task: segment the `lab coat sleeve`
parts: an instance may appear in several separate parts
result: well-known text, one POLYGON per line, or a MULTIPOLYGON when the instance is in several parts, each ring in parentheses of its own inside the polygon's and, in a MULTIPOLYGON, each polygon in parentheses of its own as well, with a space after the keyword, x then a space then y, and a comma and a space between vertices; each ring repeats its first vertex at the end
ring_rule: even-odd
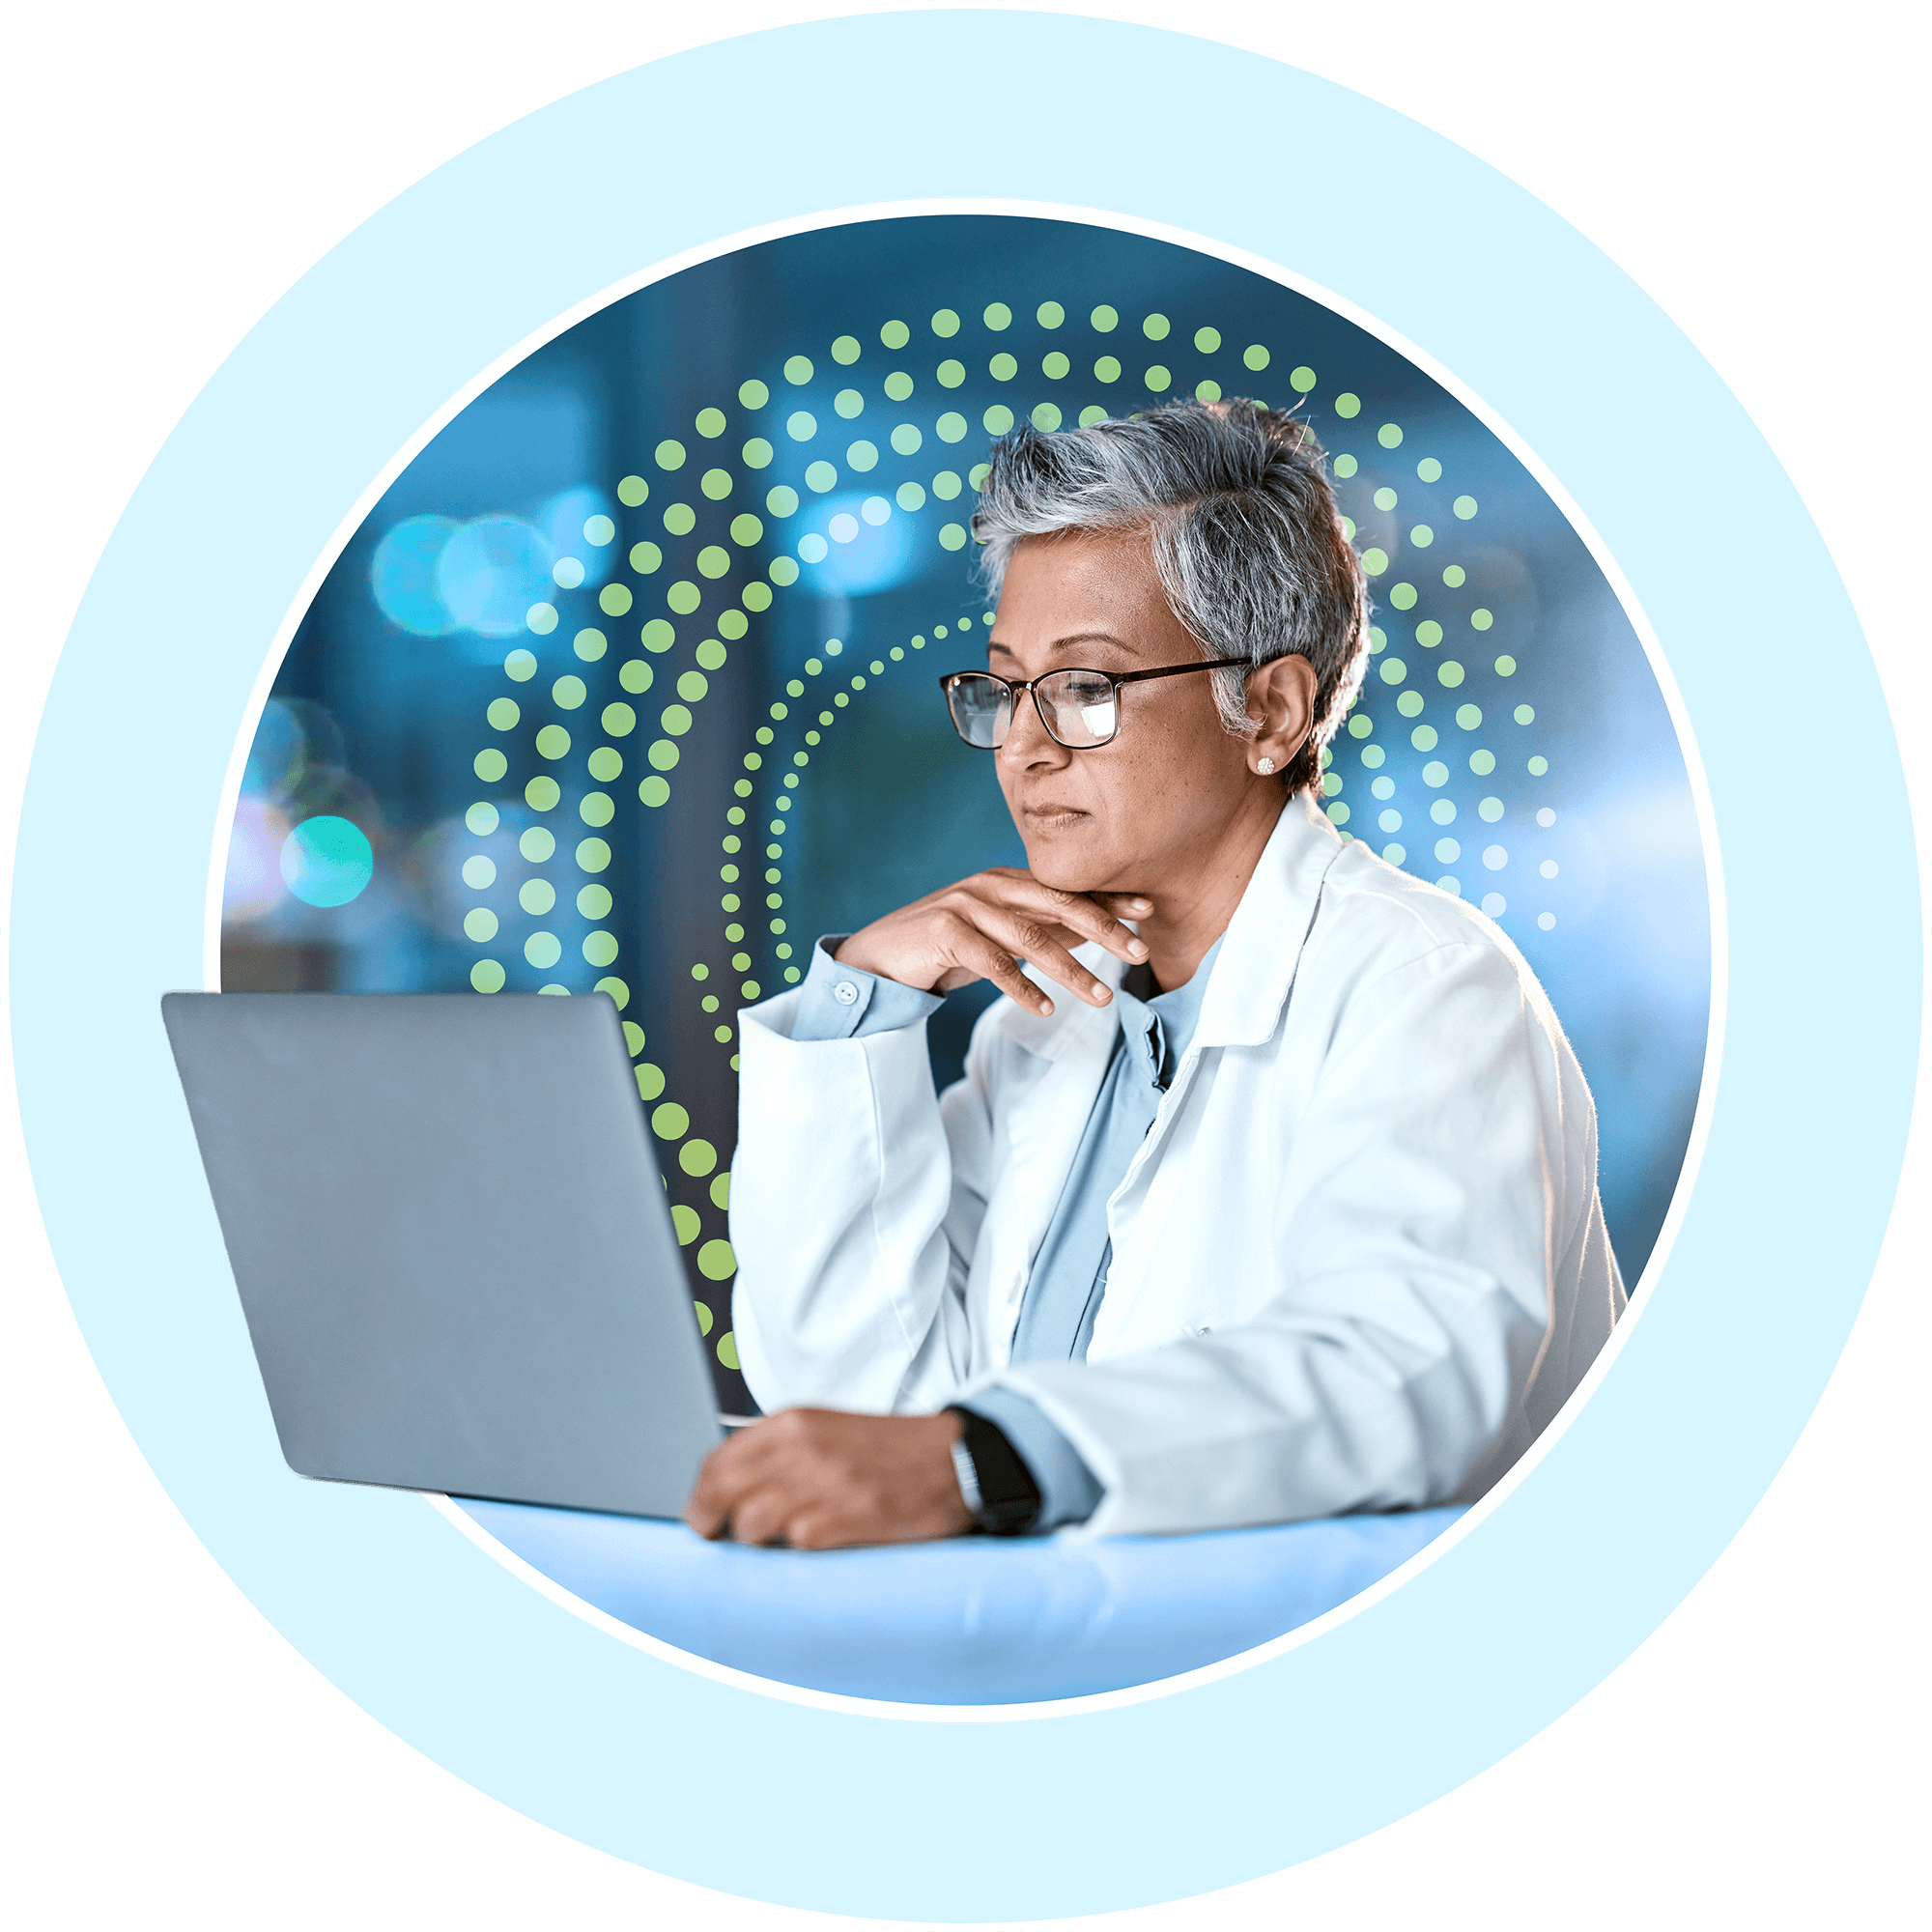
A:
POLYGON ((1247 1187, 1218 1205, 1223 1213, 1265 1216, 1279 1293, 1248 1321, 1102 1361, 1035 1364, 1005 1370, 999 1382, 1032 1398, 1065 1433, 1106 1491, 1084 1533, 1158 1532, 1284 1521, 1356 1511, 1429 1505, 1476 1495, 1528 1444, 1541 1421, 1531 1392, 1548 1356, 1565 1346, 1552 1318, 1564 1278, 1592 1275, 1618 1311, 1623 1303, 1595 1189, 1595 1110, 1551 1011, 1500 949, 1448 943, 1352 992, 1341 1008, 1307 1108, 1293 1126, 1255 1120, 1258 1159, 1247 1187))
POLYGON ((800 996, 794 990, 741 1012, 739 1137, 732 1168, 729 1217, 737 1271, 732 1319, 741 1367, 753 1394, 764 1410, 810 1404, 878 1412, 935 1406, 963 1376, 970 1355, 963 1289, 984 1208, 991 1139, 982 1049, 976 1039, 962 1079, 938 1097, 930 1073, 923 1022, 829 1041, 790 1037, 800 996))

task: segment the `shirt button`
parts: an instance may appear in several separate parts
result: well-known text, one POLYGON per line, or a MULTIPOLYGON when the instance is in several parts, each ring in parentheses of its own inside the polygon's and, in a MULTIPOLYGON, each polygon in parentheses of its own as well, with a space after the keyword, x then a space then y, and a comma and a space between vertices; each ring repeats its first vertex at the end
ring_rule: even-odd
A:
POLYGON ((849 980, 840 980, 834 983, 832 990, 834 999, 841 1005, 849 1007, 857 1003, 860 996, 859 989, 855 983, 849 980))

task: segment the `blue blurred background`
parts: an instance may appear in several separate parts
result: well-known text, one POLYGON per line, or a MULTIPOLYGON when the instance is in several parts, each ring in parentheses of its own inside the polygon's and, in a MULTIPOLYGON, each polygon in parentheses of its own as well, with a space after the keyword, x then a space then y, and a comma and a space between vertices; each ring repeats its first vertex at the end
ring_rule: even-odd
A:
MULTIPOLYGON (((725 1211, 734 1129, 736 1009, 798 978, 809 946, 975 868, 1024 861, 988 761, 953 738, 934 679, 984 660, 966 526, 988 440, 1023 417, 1049 429, 1194 392, 1298 404, 1327 448, 1378 603, 1371 675, 1323 781, 1329 816, 1395 862, 1481 904, 1526 955, 1553 1001, 1598 1098, 1605 1212, 1634 1290, 1676 1186, 1701 1076, 1710 992, 1709 895, 1686 765, 1655 678, 1627 617, 1575 531, 1503 445, 1440 387, 1356 326, 1251 272, 1170 244, 1104 229, 1015 217, 948 216, 869 221, 781 239, 688 270, 611 303, 531 355, 468 406, 408 467, 346 547, 299 627, 254 741, 231 838, 221 950, 225 988, 610 991, 620 1003, 726 1408, 749 1411, 731 1337, 725 1211)), ((955 994, 928 1029, 936 1078, 953 1078, 984 988, 955 994)))

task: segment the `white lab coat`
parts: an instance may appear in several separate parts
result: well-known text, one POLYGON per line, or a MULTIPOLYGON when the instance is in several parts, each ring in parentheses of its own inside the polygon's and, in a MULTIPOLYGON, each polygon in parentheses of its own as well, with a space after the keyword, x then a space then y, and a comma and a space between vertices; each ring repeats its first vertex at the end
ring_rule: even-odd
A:
MULTIPOLYGON (((1516 949, 1476 910, 1341 839, 1311 803, 1290 802, 1227 930, 1190 1043, 1144 1144, 1108 1205, 1114 1258, 1087 1359, 1008 1365, 1021 1296, 1105 1069, 1118 1019, 1054 987, 1056 1012, 1042 1019, 1001 998, 976 1024, 961 1081, 935 1096, 922 1025, 842 1041, 792 1041, 795 988, 742 1012, 740 1126, 730 1195, 737 1353, 759 1405, 925 1411, 996 1381, 1029 1396, 1068 1437, 1105 1491, 1090 1532, 1181 1531, 1473 1499, 1508 1467, 1559 1408, 1603 1345, 1626 1301, 1597 1196, 1596 1113, 1578 1065, 1543 991, 1516 949)), ((1118 984, 1122 965, 1095 946, 1081 960, 1118 984)))

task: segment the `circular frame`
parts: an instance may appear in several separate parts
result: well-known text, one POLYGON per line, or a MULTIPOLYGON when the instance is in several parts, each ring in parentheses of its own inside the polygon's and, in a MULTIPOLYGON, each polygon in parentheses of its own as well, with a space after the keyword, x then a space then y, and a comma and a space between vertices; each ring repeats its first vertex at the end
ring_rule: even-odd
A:
POLYGON ((53 1251, 90 1348, 137 1442, 200 1538, 266 1615, 350 1696, 430 1757, 527 1815, 640 1865, 720 1889, 829 1913, 949 1920, 1072 1916, 1202 1893, 1298 1861, 1378 1829, 1468 1778, 1557 1717, 1641 1641, 1708 1567, 1769 1484, 1824 1387, 1876 1260, 1903 1153, 1920 1009, 1917 875, 1901 770, 1874 669, 1823 542, 1762 439, 1714 373, 1641 292, 1546 208, 1448 142, 1354 94, 1224 46, 1115 23, 1000 13, 877 15, 769 32, 675 56, 590 88, 491 137, 403 194, 322 261, 248 335, 190 409, 136 492, 85 595, 50 690, 22 812, 14 904, 14 1056, 26 1139, 53 1251), (749 230, 874 203, 884 193, 1094 207, 1207 236, 1347 296, 1482 396, 1562 483, 1647 611, 1701 751, 1725 888, 1724 1039, 1700 1170, 1645 1310, 1584 1408, 1496 1508, 1406 1582, 1304 1642, 1163 1694, 1028 1719, 929 1722, 766 1695, 622 1642, 529 1586, 405 1493, 294 1482, 280 1461, 156 1010, 161 990, 201 983, 208 864, 238 728, 273 672, 267 646, 306 602, 368 483, 510 347, 639 271, 749 230), (1860 837, 1784 802, 1793 695, 1808 706, 1822 682, 1861 762, 1860 837), (1076 79, 1090 99, 1139 99, 1157 71, 1167 139, 1102 144, 1034 111, 1025 78, 1076 79), (956 1790, 1043 1821, 986 1861, 962 1852, 956 1790), (1822 999, 1808 882, 1827 880, 1834 947, 1859 965, 1857 1003, 1822 999), (1676 469, 1629 427, 1632 397, 1675 431, 1676 469), (1294 179, 1271 131, 1290 122, 1315 171, 1294 179), (961 110, 958 139, 934 137, 934 89, 961 110), (121 907, 114 937, 99 943, 103 872, 121 907), (1266 89, 1268 116, 1228 115, 1226 100, 1266 89))

